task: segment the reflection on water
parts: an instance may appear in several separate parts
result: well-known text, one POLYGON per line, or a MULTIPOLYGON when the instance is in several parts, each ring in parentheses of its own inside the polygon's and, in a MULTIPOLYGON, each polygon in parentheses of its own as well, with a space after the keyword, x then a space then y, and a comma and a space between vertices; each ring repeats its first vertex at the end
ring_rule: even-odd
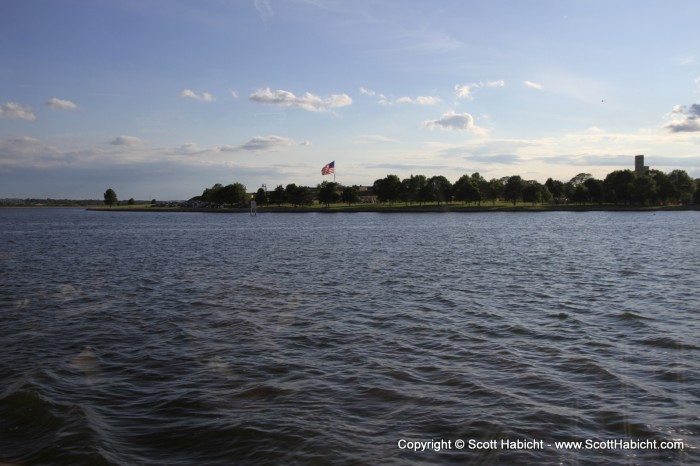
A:
POLYGON ((0 209, 0 374, 0 461, 22 464, 359 464, 505 463, 520 464, 696 464, 700 433, 698 284, 700 260, 697 238, 700 216, 695 212, 662 213, 342 214, 277 214, 243 215, 85 212, 80 210, 0 209), (410 441, 451 440, 544 440, 545 448, 528 450, 454 448, 416 452, 398 448, 400 438, 410 441), (554 448, 554 441, 629 439, 683 440, 684 448, 642 450, 554 448))

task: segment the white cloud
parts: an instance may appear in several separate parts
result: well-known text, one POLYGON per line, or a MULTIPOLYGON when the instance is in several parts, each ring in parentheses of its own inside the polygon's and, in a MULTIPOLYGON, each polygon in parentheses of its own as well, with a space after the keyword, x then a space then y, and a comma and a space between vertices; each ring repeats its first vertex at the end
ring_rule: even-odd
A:
POLYGON ((197 143, 193 142, 188 142, 183 144, 178 147, 170 149, 165 149, 163 152, 172 155, 177 155, 188 156, 207 153, 217 151, 208 148, 204 148, 200 147, 197 143))
POLYGON ((360 86, 359 91, 362 95, 374 96, 377 93, 374 91, 360 86))
POLYGON ((442 101, 439 97, 429 96, 419 96, 411 103, 414 103, 420 105, 434 105, 442 101))
POLYGON ((606 131, 596 126, 593 126, 588 128, 584 131, 587 133, 592 134, 604 133, 606 131))
POLYGON ((90 150, 83 150, 75 152, 67 151, 63 151, 36 138, 23 136, 9 139, 0 139, 0 168, 7 167, 23 168, 27 167, 40 168, 49 168, 72 163, 78 160, 85 160, 90 154, 90 150))
POLYGON ((344 107, 352 104, 352 100, 347 94, 335 94, 326 98, 322 98, 308 92, 301 96, 296 96, 291 92, 284 90, 277 90, 273 91, 268 88, 257 91, 249 96, 250 100, 255 102, 274 105, 287 106, 299 108, 309 111, 318 112, 324 112, 334 108, 344 107))
POLYGON ((449 130, 468 131, 477 135, 486 135, 486 129, 479 127, 474 124, 474 119, 472 115, 468 113, 456 113, 453 111, 449 111, 436 120, 428 120, 423 122, 422 126, 429 128, 437 128, 449 130))
POLYGON ((274 16, 274 11, 271 6, 268 0, 254 0, 254 5, 259 14, 262 22, 266 25, 268 20, 274 16))
POLYGON ((228 146, 220 147, 219 150, 223 152, 244 150, 247 151, 269 151, 284 147, 299 146, 307 146, 311 144, 307 141, 299 141, 279 136, 272 135, 268 136, 256 136, 246 143, 239 146, 228 146))
POLYGON ((363 135, 353 141, 354 144, 363 144, 384 143, 399 143, 398 140, 390 137, 379 135, 363 135))
POLYGON ((522 82, 528 87, 537 90, 542 90, 543 88, 543 86, 541 84, 526 80, 526 81, 522 82))
POLYGON ((483 83, 479 83, 482 85, 479 87, 504 87, 505 85, 505 81, 501 79, 502 80, 492 81, 487 81, 483 83))
POLYGON ((47 106, 54 109, 65 110, 74 109, 78 108, 76 104, 70 101, 56 98, 50 98, 46 103, 47 106))
POLYGON ((392 101, 387 99, 382 95, 379 102, 384 105, 405 104, 410 104, 428 106, 434 105, 442 101, 439 97, 431 96, 417 96, 416 98, 412 98, 407 96, 401 97, 397 99, 392 101))
POLYGON ((0 106, 0 117, 13 119, 34 120, 37 118, 33 113, 31 107, 27 106, 23 106, 19 104, 13 102, 9 102, 0 106))
POLYGON ((132 136, 126 136, 122 135, 117 137, 109 143, 112 145, 121 146, 136 146, 141 144, 144 142, 140 138, 132 136))
POLYGON ((484 81, 476 83, 472 83, 457 85, 454 86, 455 92, 455 97, 460 98, 473 99, 472 90, 478 88, 482 88, 505 87, 505 80, 498 80, 496 81, 484 81))
POLYGON ((39 139, 31 137, 26 136, 23 136, 19 137, 13 138, 6 140, 8 143, 17 144, 40 144, 41 142, 39 139))
POLYGON ((234 90, 231 90, 230 93, 233 98, 238 99, 239 97, 238 93, 234 90))
POLYGON ((676 105, 672 111, 666 116, 671 120, 662 127, 664 129, 673 133, 692 132, 700 132, 700 104, 695 103, 689 106, 676 105))
POLYGON ((465 85, 455 85, 454 90, 455 88, 455 96, 459 98, 471 98, 471 88, 472 86, 468 84, 463 84, 465 85))
POLYGON ((181 91, 180 95, 184 97, 191 98, 197 100, 208 102, 212 102, 216 100, 211 94, 207 92, 203 92, 202 94, 198 94, 191 90, 187 89, 181 91))

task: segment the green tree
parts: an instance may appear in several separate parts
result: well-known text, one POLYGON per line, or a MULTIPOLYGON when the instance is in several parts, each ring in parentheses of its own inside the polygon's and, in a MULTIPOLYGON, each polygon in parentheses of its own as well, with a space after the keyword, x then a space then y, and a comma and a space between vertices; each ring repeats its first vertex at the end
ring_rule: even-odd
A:
POLYGON ((256 204, 260 205, 264 205, 267 204, 267 194, 265 189, 261 187, 257 191, 255 195, 256 204))
POLYGON ((482 176, 477 171, 471 175, 471 179, 473 183, 477 189, 476 202, 478 202, 478 205, 481 206, 481 202, 484 198, 485 194, 488 189, 489 182, 482 176))
POLYGON ((410 177, 402 180, 401 198, 406 204, 410 203, 419 202, 421 188, 427 184, 427 178, 423 175, 411 175, 410 177))
POLYGON ((435 188, 437 187, 432 183, 430 183, 429 179, 426 179, 426 183, 421 186, 419 190, 417 199, 420 204, 436 201, 437 195, 435 188))
POLYGON ((299 186, 297 192, 299 203, 302 207, 306 205, 313 205, 313 194, 310 188, 303 186, 299 186))
POLYGON ((285 192, 288 203, 289 202, 294 206, 300 206, 309 205, 313 203, 313 197, 311 191, 308 187, 298 186, 294 183, 286 185, 285 192))
POLYGON ((301 204, 301 197, 299 192, 299 188, 296 184, 292 183, 285 187, 285 199, 295 207, 301 204))
POLYGON ((105 204, 110 206, 111 207, 118 202, 117 196, 114 190, 110 188, 105 191, 104 196, 104 200, 105 204))
POLYGON ((633 189, 632 194, 633 200, 641 204, 645 204, 652 202, 656 199, 656 188, 654 179, 647 174, 636 176, 633 182, 633 189))
POLYGON ((539 182, 532 180, 534 181, 527 181, 523 183, 522 196, 523 202, 529 202, 533 205, 542 202, 542 186, 539 182))
POLYGON ((275 189, 270 196, 270 202, 278 205, 278 208, 282 203, 286 202, 286 193, 285 189, 282 185, 278 185, 275 189))
POLYGON ((546 185, 542 184, 540 184, 541 198, 543 203, 550 203, 552 199, 552 195, 546 185))
POLYGON ((504 185, 501 179, 492 178, 488 184, 488 189, 486 193, 486 198, 491 200, 494 207, 496 202, 504 193, 504 185))
POLYGON ((206 188, 201 195, 202 201, 213 203, 223 203, 223 195, 222 191, 224 187, 221 183, 217 183, 210 188, 206 188))
POLYGON ((442 202, 449 204, 452 199, 452 185, 446 177, 438 175, 439 176, 434 176, 429 179, 428 183, 432 185, 438 205, 442 202))
POLYGON ((694 190, 694 185, 693 181, 687 173, 686 171, 677 169, 672 171, 668 175, 669 180, 673 188, 673 197, 680 203, 688 203, 692 201, 694 190))
POLYGON ((480 203, 481 198, 481 194, 479 189, 473 178, 465 174, 456 181, 453 187, 453 191, 454 199, 465 203, 478 202, 480 203))
POLYGON ((608 174, 604 181, 605 199, 609 202, 617 203, 621 202, 626 205, 631 203, 634 187, 635 173, 628 169, 614 171, 608 174))
POLYGON ((522 191, 524 185, 523 181, 521 177, 517 175, 508 178, 505 184, 504 189, 504 194, 505 200, 513 203, 515 206, 517 202, 521 197, 522 191))
POLYGON ((586 188, 588 192, 588 200, 599 204, 603 203, 604 190, 603 181, 590 177, 583 184, 586 188))
POLYGON ((575 203, 582 204, 588 201, 588 187, 584 190, 579 188, 579 186, 583 186, 587 180, 592 178, 592 175, 587 173, 580 173, 572 178, 566 183, 564 185, 564 193, 567 198, 572 200, 575 203))
POLYGON ((414 193, 411 188, 412 188, 411 184, 413 177, 411 174, 410 178, 404 178, 401 182, 402 186, 401 191, 401 196, 400 200, 406 204, 406 205, 411 204, 415 201, 415 197, 414 193))
POLYGON ((341 195, 341 200, 349 205, 355 203, 359 202, 359 193, 358 189, 354 186, 347 186, 342 189, 341 195))
POLYGON ((373 185, 373 191, 380 202, 387 202, 391 203, 401 199, 402 184, 400 179, 395 175, 387 175, 385 178, 376 180, 373 185))
POLYGON ((693 199, 694 204, 696 205, 700 205, 700 178, 696 178, 698 179, 695 179, 695 189, 693 199))
POLYGON ((589 198, 589 191, 587 187, 583 184, 578 184, 574 186, 570 196, 572 202, 578 204, 583 204, 587 202, 589 198))
POLYGON ((134 198, 130 198, 127 203, 127 205, 135 205, 135 201, 134 198))
POLYGON ((564 183, 558 180, 553 180, 552 178, 548 178, 545 183, 545 185, 551 194, 553 199, 554 203, 558 204, 564 201, 564 183))
POLYGON ((648 174, 653 178, 656 186, 656 194, 658 199, 661 203, 666 204, 670 198, 674 198, 674 188, 667 174, 659 170, 651 169, 648 174))
POLYGON ((338 190, 339 185, 337 183, 325 181, 319 185, 318 198, 319 202, 326 205, 326 207, 329 207, 331 203, 337 202, 340 196, 338 190))
POLYGON ((237 183, 229 184, 217 192, 217 202, 224 204, 235 205, 246 204, 248 200, 246 188, 243 184, 236 182, 237 183))
POLYGON ((572 178, 569 182, 574 188, 585 183, 587 180, 592 178, 592 175, 587 173, 579 173, 579 174, 572 178))

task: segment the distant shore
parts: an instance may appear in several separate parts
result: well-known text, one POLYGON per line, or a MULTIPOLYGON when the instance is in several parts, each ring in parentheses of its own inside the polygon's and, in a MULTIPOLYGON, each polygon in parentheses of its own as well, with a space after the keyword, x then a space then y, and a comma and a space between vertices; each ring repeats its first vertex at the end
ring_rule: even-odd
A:
MULTIPOLYGON (((700 205, 670 206, 634 206, 612 205, 567 205, 533 206, 522 205, 510 206, 473 206, 452 204, 446 205, 426 205, 422 206, 412 205, 406 205, 366 205, 319 207, 284 207, 270 206, 258 207, 257 214, 270 213, 422 213, 460 212, 465 213, 502 212, 552 212, 556 211, 571 212, 605 211, 620 212, 631 211, 636 212, 696 211, 700 211, 700 205)), ((106 207, 101 206, 97 207, 88 207, 87 210, 96 211, 123 212, 191 212, 214 213, 231 213, 250 214, 250 208, 195 208, 173 207, 128 206, 106 207)))

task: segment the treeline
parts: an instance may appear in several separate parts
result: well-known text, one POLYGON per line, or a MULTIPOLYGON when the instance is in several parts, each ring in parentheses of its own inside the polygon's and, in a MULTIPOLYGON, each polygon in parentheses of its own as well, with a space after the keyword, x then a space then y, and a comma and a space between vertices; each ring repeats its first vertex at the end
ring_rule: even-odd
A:
MULTIPOLYGON (((359 190, 358 186, 343 186, 338 183, 325 181, 319 185, 314 189, 294 184, 290 184, 285 187, 278 185, 269 195, 268 203, 280 206, 284 203, 288 203, 297 206, 309 205, 313 203, 314 199, 327 206, 339 202, 350 204, 356 203, 360 201, 359 190)), ((263 194, 259 189, 255 199, 263 194)))
POLYGON ((426 177, 422 175, 411 176, 402 180, 396 175, 389 175, 374 182, 373 187, 374 194, 380 202, 430 203, 449 203, 454 201, 479 204, 483 201, 491 201, 494 205, 497 201, 533 203, 580 204, 592 203, 601 204, 647 205, 700 203, 700 179, 693 180, 684 170, 674 170, 667 174, 658 170, 650 170, 640 175, 628 169, 611 172, 602 181, 587 173, 578 174, 566 183, 550 178, 543 184, 533 180, 524 180, 518 175, 487 180, 478 173, 462 176, 453 184, 443 176, 426 177))
POLYGON ((94 200, 87 199, 83 200, 61 199, 45 199, 27 198, 23 199, 13 198, 6 198, 4 199, 0 199, 0 206, 7 207, 44 207, 48 206, 53 207, 76 207, 100 205, 102 201, 94 199, 94 200))
MULTIPOLYGON (((286 187, 279 185, 273 190, 269 192, 260 187, 254 195, 256 202, 262 205, 267 204, 274 204, 280 206, 284 204, 290 204, 296 207, 313 204, 315 200, 326 205, 340 201, 350 204, 359 202, 359 189, 355 186, 346 187, 334 182, 324 182, 314 189, 289 183, 286 187)), ((210 188, 206 188, 201 195, 190 199, 190 202, 201 202, 206 204, 240 206, 247 205, 250 199, 245 186, 240 183, 235 183, 228 185, 216 184, 210 188)))
POLYGON ((487 180, 478 173, 465 174, 453 184, 443 176, 412 175, 401 180, 397 175, 389 175, 375 181, 370 189, 343 185, 333 182, 324 182, 313 188, 291 184, 285 186, 279 185, 269 192, 260 187, 254 195, 248 194, 245 186, 240 183, 226 185, 218 184, 204 190, 202 195, 194 197, 190 201, 216 205, 247 206, 253 196, 258 204, 305 206, 317 202, 328 206, 340 202, 351 204, 375 199, 382 203, 426 204, 430 203, 445 204, 456 202, 468 204, 490 202, 494 205, 498 202, 541 204, 616 204, 633 205, 700 204, 700 179, 693 180, 684 170, 674 170, 668 173, 657 170, 649 170, 641 175, 629 169, 614 171, 601 180, 587 173, 581 173, 565 182, 550 178, 543 184, 533 180, 524 180, 518 175, 487 180))
POLYGON ((206 188, 201 195, 193 198, 189 201, 198 201, 215 204, 241 205, 246 203, 248 199, 246 188, 243 184, 237 182, 225 186, 218 183, 210 188, 206 188))

